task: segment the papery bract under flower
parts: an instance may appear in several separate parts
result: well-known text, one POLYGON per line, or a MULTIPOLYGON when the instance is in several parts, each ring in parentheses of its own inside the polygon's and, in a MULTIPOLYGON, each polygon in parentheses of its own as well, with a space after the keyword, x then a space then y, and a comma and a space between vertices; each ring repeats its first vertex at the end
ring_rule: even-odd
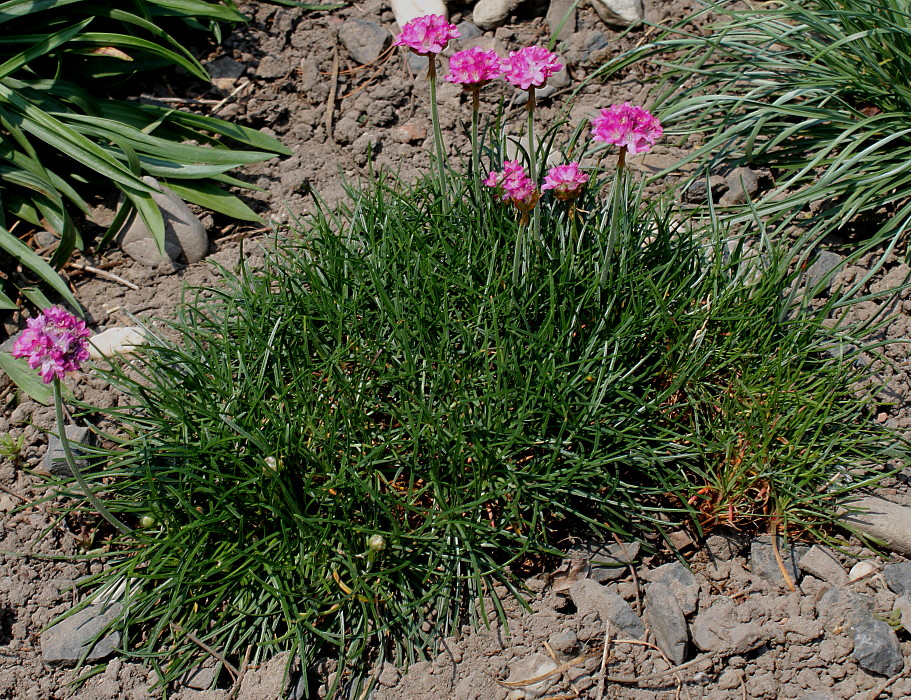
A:
POLYGON ((84 322, 58 306, 45 309, 38 317, 27 320, 27 327, 17 338, 14 343, 12 353, 15 358, 26 358, 31 369, 40 369, 40 375, 45 384, 50 383, 55 377, 62 378, 68 372, 77 371, 83 362, 89 358, 88 341, 90 334, 84 322))
POLYGON ((454 53, 450 60, 450 72, 444 79, 450 82, 463 85, 467 89, 476 89, 499 77, 503 74, 500 57, 492 50, 486 50, 476 46, 470 49, 454 53))
POLYGON ((568 164, 555 166, 550 169, 545 177, 545 183, 541 190, 553 190, 556 197, 562 200, 569 200, 577 198, 581 193, 583 186, 589 179, 589 175, 579 169, 579 162, 573 161, 568 164))
POLYGON ((644 108, 626 102, 622 105, 613 105, 609 108, 601 110, 600 116, 592 119, 592 139, 600 141, 623 147, 632 155, 649 151, 663 132, 660 121, 644 108))
POLYGON ((503 201, 512 201, 516 203, 522 203, 529 204, 534 202, 537 191, 536 185, 527 175, 522 165, 517 161, 510 161, 506 160, 502 172, 491 171, 483 184, 496 190, 499 198, 503 201))
POLYGON ((392 44, 396 46, 405 46, 421 56, 430 53, 436 54, 441 52, 452 38, 460 38, 461 34, 455 25, 449 23, 443 15, 425 15, 414 19, 404 25, 399 35, 392 44))
POLYGON ((511 53, 502 62, 502 69, 506 80, 512 84, 527 91, 530 87, 541 87, 545 85, 548 78, 559 72, 564 67, 558 60, 557 55, 540 46, 530 46, 511 53))

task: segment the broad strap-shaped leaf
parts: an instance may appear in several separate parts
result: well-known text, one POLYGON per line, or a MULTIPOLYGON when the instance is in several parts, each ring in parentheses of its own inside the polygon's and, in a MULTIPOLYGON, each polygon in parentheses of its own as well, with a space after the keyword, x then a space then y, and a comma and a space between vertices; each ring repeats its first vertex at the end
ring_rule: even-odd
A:
POLYGON ((208 182, 192 180, 188 182, 182 181, 169 181, 166 186, 184 199, 195 204, 240 220, 263 223, 262 219, 247 205, 237 197, 208 182))
POLYGON ((72 26, 50 35, 28 49, 0 64, 0 78, 8 76, 26 64, 68 42, 90 23, 94 19, 90 17, 72 26))
POLYGON ((148 0, 149 12, 154 16, 165 16, 172 15, 201 18, 208 18, 230 22, 244 23, 249 19, 240 12, 224 5, 207 3, 201 0, 148 0))
POLYGON ((52 115, 66 121, 76 131, 103 139, 121 139, 141 153, 149 153, 159 158, 165 156, 176 162, 192 164, 203 164, 224 165, 230 168, 271 159, 275 154, 258 151, 240 151, 223 148, 211 148, 173 142, 146 134, 130 126, 123 125, 117 121, 69 113, 65 114, 52 115))
POLYGON ((51 386, 43 383, 36 370, 31 369, 24 358, 15 358, 9 353, 0 351, 0 367, 18 387, 34 400, 44 405, 50 405, 53 400, 53 391, 51 386))
POLYGON ((192 74, 204 81, 209 81, 210 77, 207 72, 197 60, 191 60, 154 42, 144 39, 123 34, 86 32, 73 39, 78 43, 87 43, 99 46, 130 47, 142 50, 165 59, 170 63, 182 67, 192 74))
POLYGON ((80 308, 79 304, 63 280, 53 268, 30 248, 4 228, 0 228, 0 247, 24 266, 31 270, 56 291, 74 308, 80 308))

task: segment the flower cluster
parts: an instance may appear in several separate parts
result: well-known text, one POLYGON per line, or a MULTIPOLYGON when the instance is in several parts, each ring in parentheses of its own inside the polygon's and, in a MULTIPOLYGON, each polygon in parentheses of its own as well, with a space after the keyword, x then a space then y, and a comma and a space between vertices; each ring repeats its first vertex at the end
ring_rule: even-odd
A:
POLYGON ((579 170, 579 162, 573 161, 567 164, 555 166, 551 168, 546 176, 542 190, 552 190, 557 198, 566 201, 575 199, 580 196, 583 186, 589 180, 589 175, 579 170))
POLYGON ((527 91, 531 87, 543 87, 546 83, 548 78, 559 72, 563 67, 555 54, 540 46, 529 46, 510 53, 508 57, 502 61, 502 69, 506 80, 515 86, 527 91))
POLYGON ((504 161, 503 172, 491 171, 483 184, 494 189, 501 200, 505 202, 510 201, 517 204, 531 204, 537 195, 537 189, 535 183, 528 176, 518 160, 508 161, 504 161))
POLYGON ((40 376, 47 385, 56 377, 61 378, 68 372, 77 371, 82 363, 89 358, 88 341, 90 334, 85 323, 63 309, 56 307, 46 308, 38 317, 27 320, 27 327, 14 342, 12 353, 15 358, 27 358, 29 366, 33 369, 40 368, 40 376))
POLYGON ((445 80, 457 84, 461 84, 467 90, 478 89, 503 74, 501 60, 495 51, 483 49, 477 46, 470 49, 454 53, 450 60, 450 74, 446 76, 445 80))
POLYGON ((601 110, 600 115, 592 120, 592 139, 619 146, 626 149, 631 155, 647 152, 662 134, 663 130, 659 120, 646 109, 627 102, 622 105, 613 105, 609 108, 601 110))
POLYGON ((455 25, 449 23, 443 15, 426 15, 414 19, 404 25, 400 34, 392 44, 396 46, 405 46, 417 54, 424 55, 429 53, 438 54, 443 50, 451 39, 460 37, 461 33, 455 25))
MULTIPOLYGON (((510 201, 521 210, 526 211, 534 206, 540 195, 536 185, 518 161, 505 161, 502 172, 491 171, 483 184, 495 190, 498 197, 505 202, 510 201)), ((584 184, 588 181, 589 175, 581 171, 578 162, 574 161, 567 164, 552 167, 548 172, 541 190, 553 190, 557 198, 566 201, 576 199, 581 195, 584 184)))

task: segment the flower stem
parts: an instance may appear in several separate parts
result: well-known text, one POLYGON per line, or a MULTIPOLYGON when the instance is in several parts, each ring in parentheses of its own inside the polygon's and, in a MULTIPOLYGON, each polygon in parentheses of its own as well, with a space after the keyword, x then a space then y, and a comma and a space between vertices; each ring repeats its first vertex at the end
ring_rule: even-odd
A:
MULTIPOLYGON (((534 138, 534 114, 536 101, 535 96, 535 86, 529 86, 527 106, 528 118, 528 148, 530 177, 536 184, 538 181, 538 172, 536 160, 536 146, 534 138)), ((536 240, 539 239, 540 229, 539 218, 535 209, 531 214, 533 235, 536 240)))
POLYGON ((74 457, 66 434, 63 411, 63 401, 59 377, 54 377, 54 389, 55 411, 59 437, 66 461, 74 477, 88 500, 100 515, 123 534, 131 534, 131 529, 110 512, 102 503, 84 479, 74 457))
POLYGON ((444 153, 443 140, 438 113, 436 89, 436 69, 435 56, 429 53, 428 77, 430 88, 431 112, 432 126, 434 133, 440 189, 441 196, 446 195, 446 180, 444 168, 444 153))
POLYGON ((481 167, 478 138, 479 122, 479 111, 480 103, 479 98, 480 88, 474 88, 471 90, 472 102, 472 120, 471 129, 472 151, 472 165, 473 181, 477 206, 480 206, 480 199, 481 167))

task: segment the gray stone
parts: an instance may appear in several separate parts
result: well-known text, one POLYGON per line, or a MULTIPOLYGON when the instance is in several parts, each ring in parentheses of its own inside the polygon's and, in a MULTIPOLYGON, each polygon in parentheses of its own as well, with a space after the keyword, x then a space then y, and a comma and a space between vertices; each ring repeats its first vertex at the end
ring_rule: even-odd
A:
POLYGON ((212 83, 218 90, 229 91, 233 88, 236 81, 244 72, 245 66, 229 56, 223 56, 204 65, 210 75, 212 83))
POLYGON ((274 55, 268 54, 262 58, 255 72, 257 77, 265 79, 273 79, 286 76, 292 71, 292 67, 288 59, 280 55, 274 55))
MULTIPOLYGON (((65 433, 78 468, 83 469, 87 467, 88 463, 84 456, 87 451, 83 446, 94 446, 94 435, 88 428, 74 425, 65 425, 65 433)), ((43 467, 49 473, 58 477, 65 477, 72 476, 72 472, 66 461, 61 441, 57 435, 51 433, 43 461, 43 467)), ((60 428, 55 428, 56 433, 60 428)))
POLYGON ((447 12, 446 3, 442 0, 391 0, 390 5, 396 21, 399 27, 416 18, 427 15, 441 15, 446 16, 447 12))
MULTIPOLYGON (((774 553, 771 543, 763 542, 759 540, 752 540, 750 552, 750 565, 752 574, 760 576, 769 582, 783 588, 787 587, 783 574, 774 553)), ((796 564, 797 549, 793 544, 785 544, 780 536, 777 541, 780 554, 784 563, 785 570, 793 583, 797 584, 799 577, 799 571, 796 564)))
POLYGON ((644 615, 645 623, 654 635, 657 646, 661 649, 674 664, 680 664, 686 659, 686 650, 689 638, 687 623, 676 596, 669 586, 662 583, 653 582, 648 588, 644 600, 644 615))
POLYGON ((607 24, 617 26, 630 26, 643 20, 645 15, 645 8, 643 0, 592 0, 591 4, 600 18, 607 24))
POLYGON ((798 566, 802 571, 828 583, 838 586, 845 586, 848 582, 848 576, 843 567, 830 551, 818 545, 813 545, 798 561, 798 566))
POLYGON ((900 596, 895 600, 894 608, 899 611, 901 623, 906 632, 911 632, 911 599, 904 596, 900 596))
POLYGON ((159 249, 157 244, 145 223, 135 210, 129 216, 117 236, 117 241, 125 253, 138 262, 165 272, 175 271, 175 261, 183 254, 189 264, 202 259, 208 251, 208 239, 205 228, 182 199, 169 189, 158 184, 153 178, 147 176, 142 178, 145 183, 159 191, 151 196, 161 211, 164 220, 165 230, 164 255, 159 249))
POLYGON ((844 258, 842 256, 830 251, 822 251, 806 271, 805 286, 810 290, 820 283, 828 276, 824 286, 820 289, 819 293, 825 295, 830 293, 834 276, 833 271, 838 269, 843 264, 844 258))
POLYGON ((851 630, 854 641, 854 649, 852 654, 862 668, 870 672, 886 676, 891 676, 903 668, 903 658, 897 637, 893 629, 884 622, 871 617, 867 617, 856 624, 852 625, 851 630))
POLYGON ((200 690, 206 690, 212 687, 216 677, 216 670, 212 664, 203 666, 197 666, 185 672, 180 679, 180 684, 189 688, 200 690))
POLYGON ((478 0, 474 7, 472 14, 472 19, 475 25, 485 31, 499 26, 503 24, 515 8, 520 4, 520 0, 478 0))
POLYGON ((390 32, 378 23, 363 19, 347 19, 338 31, 339 39, 357 63, 364 65, 374 63, 384 51, 392 38, 390 32))
POLYGON ((65 666, 75 666, 86 653, 85 661, 90 663, 100 661, 113 653, 120 643, 120 633, 116 631, 102 637, 92 646, 92 640, 121 615, 123 605, 117 601, 91 604, 44 631, 40 641, 43 661, 50 664, 65 666))
MULTIPOLYGON (((545 675, 558 668, 557 662, 539 653, 535 653, 530 655, 514 660, 509 668, 510 673, 506 682, 522 682, 545 675)), ((534 684, 522 686, 523 696, 526 700, 533 700, 544 695, 556 681, 560 679, 560 674, 555 674, 534 684)))
POLYGON ((758 190, 759 184, 758 175, 750 169, 745 167, 738 167, 728 175, 725 179, 728 189, 719 202, 723 206, 729 206, 742 204, 755 195, 758 190))
POLYGON ((457 41, 462 45, 462 43, 468 41, 481 37, 483 33, 481 29, 471 22, 464 20, 456 24, 461 36, 457 41))
POLYGON ((888 587, 899 596, 911 597, 911 562, 903 562, 899 563, 887 564, 883 569, 882 574, 888 587))
POLYGON ((640 550, 640 545, 637 541, 632 543, 616 544, 592 543, 575 547, 569 552, 568 556, 587 560, 590 568, 589 577, 598 582, 617 579, 625 575, 628 571, 628 564, 635 560, 640 550))
POLYGON ((718 529, 705 540, 705 547, 708 551, 711 558, 722 561, 729 561, 740 554, 749 544, 750 539, 744 535, 733 530, 722 529, 718 529))
POLYGON ((831 626, 836 626, 842 623, 852 625, 872 615, 873 601, 869 596, 858 594, 846 589, 833 586, 824 593, 817 604, 817 608, 820 621, 831 626))
POLYGON ((573 0, 551 0, 546 15, 546 20, 552 36, 556 35, 558 40, 565 41, 576 32, 576 25, 577 21, 576 10, 577 1, 573 0))
POLYGON ((429 58, 425 55, 419 55, 409 51, 406 60, 410 71, 415 74, 422 76, 426 74, 429 66, 429 58))
POLYGON ((693 574, 681 562, 672 562, 661 566, 643 575, 654 584, 660 584, 666 586, 672 591, 679 606, 684 615, 689 615, 696 611, 698 602, 699 587, 693 574))
POLYGON ((864 496, 851 501, 849 505, 858 511, 844 513, 839 519, 850 529, 883 541, 894 551, 911 556, 911 508, 874 496, 864 496))
POLYGON ((706 204, 711 196, 712 203, 718 203, 719 199, 728 191, 728 185, 724 177, 719 175, 712 175, 709 179, 703 178, 694 181, 684 193, 683 198, 686 202, 696 204, 706 204))
POLYGON ((586 579, 574 583, 569 589, 569 593, 581 617, 590 612, 596 612, 603 622, 610 621, 614 629, 630 637, 639 638, 645 633, 645 628, 641 620, 623 598, 591 579, 586 579))
POLYGON ((569 656, 573 654, 578 649, 579 641, 575 632, 571 629, 564 629, 549 636, 548 643, 552 649, 560 655, 569 656))
POLYGON ((690 630, 692 641, 703 652, 717 652, 727 654, 744 654, 762 645, 765 641, 766 636, 761 625, 751 622, 737 623, 733 602, 723 600, 697 615, 692 624, 690 630))

